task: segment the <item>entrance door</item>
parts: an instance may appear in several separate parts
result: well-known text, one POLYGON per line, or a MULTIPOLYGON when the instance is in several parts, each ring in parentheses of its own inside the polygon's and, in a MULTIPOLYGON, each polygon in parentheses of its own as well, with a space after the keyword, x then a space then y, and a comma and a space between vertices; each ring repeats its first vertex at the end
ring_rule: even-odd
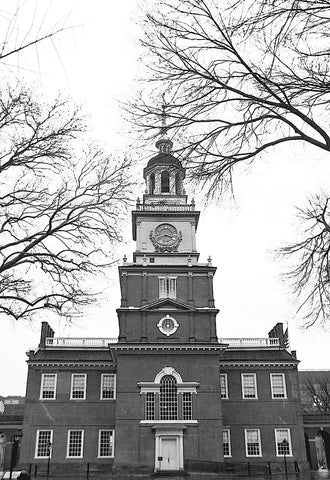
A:
POLYGON ((167 437, 161 439, 161 455, 162 459, 161 464, 161 470, 178 470, 177 455, 177 439, 172 437, 166 438, 167 437))

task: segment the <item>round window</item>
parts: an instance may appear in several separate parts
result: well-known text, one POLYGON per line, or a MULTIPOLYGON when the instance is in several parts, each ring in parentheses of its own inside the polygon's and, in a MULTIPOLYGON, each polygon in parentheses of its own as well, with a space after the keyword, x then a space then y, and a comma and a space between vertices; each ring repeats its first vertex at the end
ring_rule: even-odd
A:
POLYGON ((178 322, 172 317, 168 315, 166 315, 166 317, 161 318, 157 325, 161 333, 166 334, 164 335, 169 336, 176 332, 176 331, 179 326, 178 322))

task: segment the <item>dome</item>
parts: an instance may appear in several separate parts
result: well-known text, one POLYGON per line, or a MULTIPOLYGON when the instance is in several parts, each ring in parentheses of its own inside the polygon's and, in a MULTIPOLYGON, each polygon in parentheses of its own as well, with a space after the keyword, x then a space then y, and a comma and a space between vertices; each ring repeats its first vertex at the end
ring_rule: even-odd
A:
POLYGON ((181 162, 175 157, 171 154, 169 153, 159 153, 159 154, 151 158, 148 163, 144 170, 144 172, 148 171, 152 168, 156 166, 167 166, 171 165, 181 169, 183 169, 181 162))

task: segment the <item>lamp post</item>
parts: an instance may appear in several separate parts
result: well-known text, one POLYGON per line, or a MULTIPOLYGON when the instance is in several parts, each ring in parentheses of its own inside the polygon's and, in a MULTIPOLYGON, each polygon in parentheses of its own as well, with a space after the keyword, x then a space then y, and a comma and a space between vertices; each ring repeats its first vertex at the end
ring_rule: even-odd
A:
POLYGON ((284 460, 285 475, 287 479, 288 474, 287 467, 287 463, 286 456, 288 451, 289 446, 289 442, 285 439, 283 439, 282 444, 282 448, 284 460))
POLYGON ((20 440, 21 439, 23 435, 21 429, 18 429, 16 433, 12 435, 11 436, 11 441, 12 447, 11 454, 10 469, 10 473, 9 480, 12 480, 12 475, 13 469, 16 464, 17 458, 18 449, 20 440))
POLYGON ((49 441, 47 444, 48 461, 47 462, 47 478, 46 476, 47 480, 48 480, 50 471, 50 463, 51 455, 52 443, 49 441))

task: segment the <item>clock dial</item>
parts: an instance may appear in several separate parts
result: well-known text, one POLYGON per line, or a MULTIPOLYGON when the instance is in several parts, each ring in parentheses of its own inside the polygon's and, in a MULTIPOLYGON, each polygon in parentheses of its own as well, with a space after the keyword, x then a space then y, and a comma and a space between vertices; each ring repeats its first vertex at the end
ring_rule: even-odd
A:
POLYGON ((168 252, 177 250, 178 246, 182 239, 182 233, 177 231, 177 229, 172 224, 164 223, 157 226, 154 231, 150 231, 150 238, 155 247, 156 251, 168 252))
POLYGON ((176 331, 179 326, 178 322, 172 317, 168 315, 164 316, 166 317, 161 318, 157 325, 161 333, 162 333, 167 336, 169 336, 176 332, 176 331))
POLYGON ((176 229, 173 225, 167 224, 162 224, 156 227, 154 237, 156 242, 162 245, 166 246, 175 244, 178 238, 178 234, 176 229))

